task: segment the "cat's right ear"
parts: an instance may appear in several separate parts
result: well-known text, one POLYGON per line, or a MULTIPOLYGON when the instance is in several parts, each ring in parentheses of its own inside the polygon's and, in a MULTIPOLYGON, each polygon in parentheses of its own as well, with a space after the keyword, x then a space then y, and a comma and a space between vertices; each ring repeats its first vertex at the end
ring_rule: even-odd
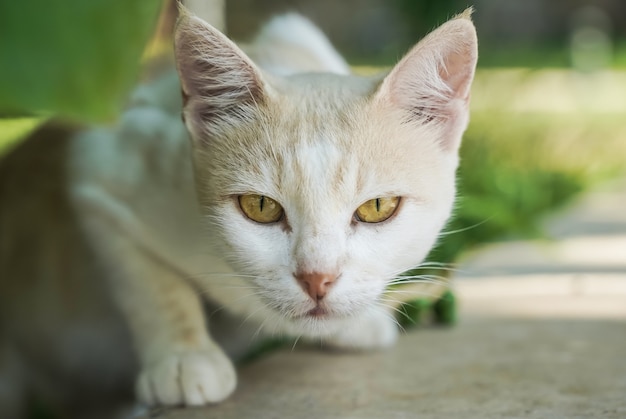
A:
POLYGON ((261 73, 245 53, 223 34, 199 18, 190 14, 182 5, 179 10, 180 16, 176 25, 175 40, 175 53, 177 69, 180 77, 183 100, 183 115, 187 126, 195 141, 206 142, 220 130, 253 118, 258 107, 266 100, 266 90, 261 73))
POLYGON ((377 93, 379 100, 405 113, 405 122, 421 125, 430 124, 440 129, 442 146, 445 150, 454 151, 458 149, 462 133, 468 125, 470 89, 474 75, 478 55, 476 31, 471 19, 472 8, 442 25, 424 38, 395 66, 383 81, 377 93))

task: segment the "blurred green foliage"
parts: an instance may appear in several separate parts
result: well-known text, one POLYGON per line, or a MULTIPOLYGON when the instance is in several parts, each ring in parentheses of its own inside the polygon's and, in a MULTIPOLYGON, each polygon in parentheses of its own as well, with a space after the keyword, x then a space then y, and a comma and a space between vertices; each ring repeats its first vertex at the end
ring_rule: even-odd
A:
MULTIPOLYGON (((454 262, 463 251, 485 242, 514 237, 540 237, 542 233, 538 226, 542 216, 566 203, 578 193, 596 182, 625 173, 624 158, 626 154, 626 121, 620 115, 548 114, 481 111, 474 113, 462 146, 458 185, 459 193, 455 214, 437 246, 427 259, 447 264, 454 262)), ((417 274, 426 274, 422 269, 417 274)), ((447 275, 442 270, 439 275, 447 275)))
POLYGON ((157 21, 161 1, 157 0, 20 0, 22 1, 0 1, 0 114, 19 115, 42 113, 57 114, 85 120, 101 120, 113 118, 122 107, 127 93, 137 78, 141 55, 157 21))
MULTIPOLYGON (((473 93, 474 110, 472 120, 463 140, 459 173, 459 195, 455 215, 430 259, 445 263, 453 263, 461 252, 480 243, 513 236, 535 236, 542 234, 536 225, 541 216, 562 204, 593 183, 624 172, 624 157, 626 153, 626 121, 620 112, 587 112, 583 109, 562 113, 520 112, 508 107, 514 96, 520 97, 531 89, 544 91, 561 79, 564 83, 561 90, 552 90, 552 94, 569 94, 571 72, 534 72, 512 73, 507 70, 479 70, 473 93)), ((40 120, 34 119, 0 120, 0 149, 34 128, 40 120)), ((616 92, 624 88, 624 79, 609 78, 616 92)))
POLYGON ((571 62, 570 51, 566 42, 545 41, 538 45, 535 43, 518 43, 514 45, 498 46, 481 45, 479 65, 482 67, 501 67, 505 66, 510 67, 543 68, 564 68, 571 67, 571 62))
MULTIPOLYGON (((544 41, 540 44, 534 43, 518 43, 504 46, 492 46, 485 43, 481 43, 480 52, 479 66, 483 68, 519 67, 540 69, 538 68, 568 68, 572 66, 571 52, 566 42, 544 41)), ((617 40, 613 47, 611 61, 607 64, 611 69, 626 68, 626 41, 621 40, 617 40)))
POLYGON ((42 119, 30 117, 28 118, 0 119, 0 157, 11 148, 9 147, 16 143, 21 139, 28 135, 32 131, 41 123, 42 119))

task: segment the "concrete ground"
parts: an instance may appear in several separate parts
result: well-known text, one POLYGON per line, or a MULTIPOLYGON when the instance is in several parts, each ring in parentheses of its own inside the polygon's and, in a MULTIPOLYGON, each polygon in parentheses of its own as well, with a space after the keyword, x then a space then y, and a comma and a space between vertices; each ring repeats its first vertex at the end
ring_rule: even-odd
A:
POLYGON ((552 240, 509 242, 488 246, 470 255, 460 265, 455 285, 460 302, 460 323, 451 329, 424 329, 412 331, 403 336, 396 347, 386 352, 362 354, 336 354, 304 348, 278 351, 239 370, 240 384, 234 396, 222 404, 200 409, 157 410, 143 416, 166 419, 233 418, 346 418, 626 418, 626 182, 621 182, 589 194, 545 223, 552 240))

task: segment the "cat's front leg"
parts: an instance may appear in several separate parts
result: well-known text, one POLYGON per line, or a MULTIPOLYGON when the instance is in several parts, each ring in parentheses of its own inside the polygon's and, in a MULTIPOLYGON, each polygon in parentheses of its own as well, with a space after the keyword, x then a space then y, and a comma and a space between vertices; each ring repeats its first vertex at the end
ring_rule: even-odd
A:
POLYGON ((137 251, 126 263, 129 273, 113 281, 116 297, 129 322, 142 367, 137 384, 137 393, 140 400, 146 404, 181 405, 200 405, 222 401, 232 393, 236 384, 236 374, 232 363, 208 335, 204 314, 196 291, 182 278, 168 267, 137 251))
MULTIPOLYGON (((141 368, 136 383, 137 396, 141 402, 150 405, 200 405, 222 401, 234 391, 236 384, 236 372, 231 361, 217 344, 210 338, 202 305, 197 291, 172 261, 143 232, 141 223, 129 216, 122 218, 112 211, 107 211, 104 205, 91 205, 83 220, 109 283, 111 294, 127 321, 141 368)), ((88 195, 79 203, 84 206, 93 201, 88 195)), ((110 198, 102 196, 97 203, 110 198)))
POLYGON ((165 354, 144 366, 137 382, 137 394, 140 401, 149 405, 186 405, 195 406, 219 402, 229 396, 235 388, 236 378, 234 367, 230 361, 218 347, 201 349, 171 351, 165 354))
POLYGON ((151 405, 200 405, 222 401, 232 393, 236 385, 236 374, 232 362, 208 335, 204 314, 196 291, 175 272, 147 255, 130 251, 125 255, 128 274, 113 279, 114 294, 129 322, 141 364, 141 370, 137 382, 137 395, 141 402, 151 405))
POLYGON ((328 346, 339 349, 358 350, 372 350, 385 348, 391 346, 396 342, 398 335, 398 326, 393 314, 389 312, 389 309, 383 306, 377 306, 369 309, 361 315, 356 317, 352 320, 344 327, 325 341, 328 346))

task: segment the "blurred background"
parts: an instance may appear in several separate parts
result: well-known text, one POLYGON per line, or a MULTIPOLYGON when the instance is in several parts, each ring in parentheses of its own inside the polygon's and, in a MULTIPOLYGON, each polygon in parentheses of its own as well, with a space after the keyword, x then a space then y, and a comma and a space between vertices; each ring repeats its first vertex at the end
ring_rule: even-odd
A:
MULTIPOLYGON (((524 413, 502 410, 496 417, 531 417, 529 412, 552 397, 558 411, 570 399, 571 415, 541 414, 533 417, 597 417, 615 406, 615 418, 623 417, 624 323, 624 294, 626 175, 626 0, 407 0, 183 0, 187 7, 238 41, 249 41, 264 22, 275 14, 296 10, 318 24, 358 73, 370 74, 388 69, 427 32, 472 5, 479 38, 479 65, 472 91, 471 120, 462 145, 457 209, 439 244, 429 258, 444 268, 419 274, 449 275, 461 257, 488 243, 499 242, 482 265, 480 258, 457 272, 456 291, 467 312, 539 317, 539 323, 466 323, 449 334, 427 334, 410 346, 411 361, 401 366, 419 368, 406 386, 412 393, 393 393, 394 403, 418 395, 420 412, 429 400, 449 402, 467 396, 469 401, 459 412, 466 417, 470 408, 483 408, 489 400, 518 401, 524 413), (517 240, 555 238, 541 220, 586 192, 619 178, 623 185, 620 198, 584 195, 602 206, 588 217, 601 220, 601 236, 584 241, 571 232, 571 224, 583 225, 587 212, 564 221, 560 236, 576 236, 559 248, 521 246, 517 240), (439 396, 431 397, 413 379, 421 374, 431 384, 431 376, 446 381, 439 396), (448 359, 468 360, 468 367, 456 375, 445 375, 448 359), (475 278, 495 266, 505 275, 486 275, 482 283, 475 278), (550 321, 551 317, 584 318, 584 322, 550 321), (524 281, 513 282, 512 264, 524 281), (440 357, 447 362, 412 362, 440 357), (463 288, 463 276, 473 279, 463 288), (620 210, 618 222, 609 218, 620 210), (438 370, 428 375, 429 364, 438 370), (608 322, 586 320, 610 318, 608 322), (459 381, 456 390, 448 384, 459 381)), ((52 117, 80 125, 115 124, 134 87, 172 69, 172 34, 178 6, 171 0, 0 0, 0 159, 41 124, 52 117)), ((291 364, 308 365, 314 371, 346 371, 325 360, 320 367, 305 357, 291 364)), ((250 389, 273 401, 275 387, 262 380, 250 389)), ((282 364, 269 364, 271 371, 280 374, 282 364)), ((46 410, 34 417, 51 418, 46 410)))
POLYGON ((471 5, 475 8, 474 18, 479 38, 479 67, 472 93, 471 124, 464 138, 459 179, 459 200, 456 214, 445 237, 430 259, 451 264, 464 251, 482 243, 512 238, 542 237, 538 222, 548 212, 568 202, 579 193, 597 183, 622 174, 626 168, 626 3, 618 0, 530 0, 518 1, 476 0, 470 3, 463 0, 350 0, 339 2, 331 0, 308 1, 304 0, 228 0, 226 4, 226 29, 234 39, 250 39, 264 21, 277 13, 294 10, 309 17, 320 26, 358 72, 368 72, 391 66, 418 40, 434 28, 471 5))
MULTIPOLYGON (((303 14, 318 24, 359 73, 379 72, 394 64, 420 37, 472 4, 480 45, 479 67, 472 95, 472 120, 464 141, 459 179, 460 201, 446 238, 430 257, 441 262, 453 262, 463 251, 481 243, 515 237, 542 237, 537 222, 541 217, 597 183, 624 175, 626 150, 626 2, 619 0, 532 0, 516 1, 476 0, 471 4, 458 0, 262 0, 188 0, 186 5, 237 40, 249 41, 264 22, 273 15, 292 10, 303 14)), ((134 85, 171 64, 171 34, 176 13, 176 2, 151 0, 69 0, 62 2, 30 0, 0 3, 0 153, 4 153, 47 118, 64 118, 81 123, 114 123, 134 85)))

